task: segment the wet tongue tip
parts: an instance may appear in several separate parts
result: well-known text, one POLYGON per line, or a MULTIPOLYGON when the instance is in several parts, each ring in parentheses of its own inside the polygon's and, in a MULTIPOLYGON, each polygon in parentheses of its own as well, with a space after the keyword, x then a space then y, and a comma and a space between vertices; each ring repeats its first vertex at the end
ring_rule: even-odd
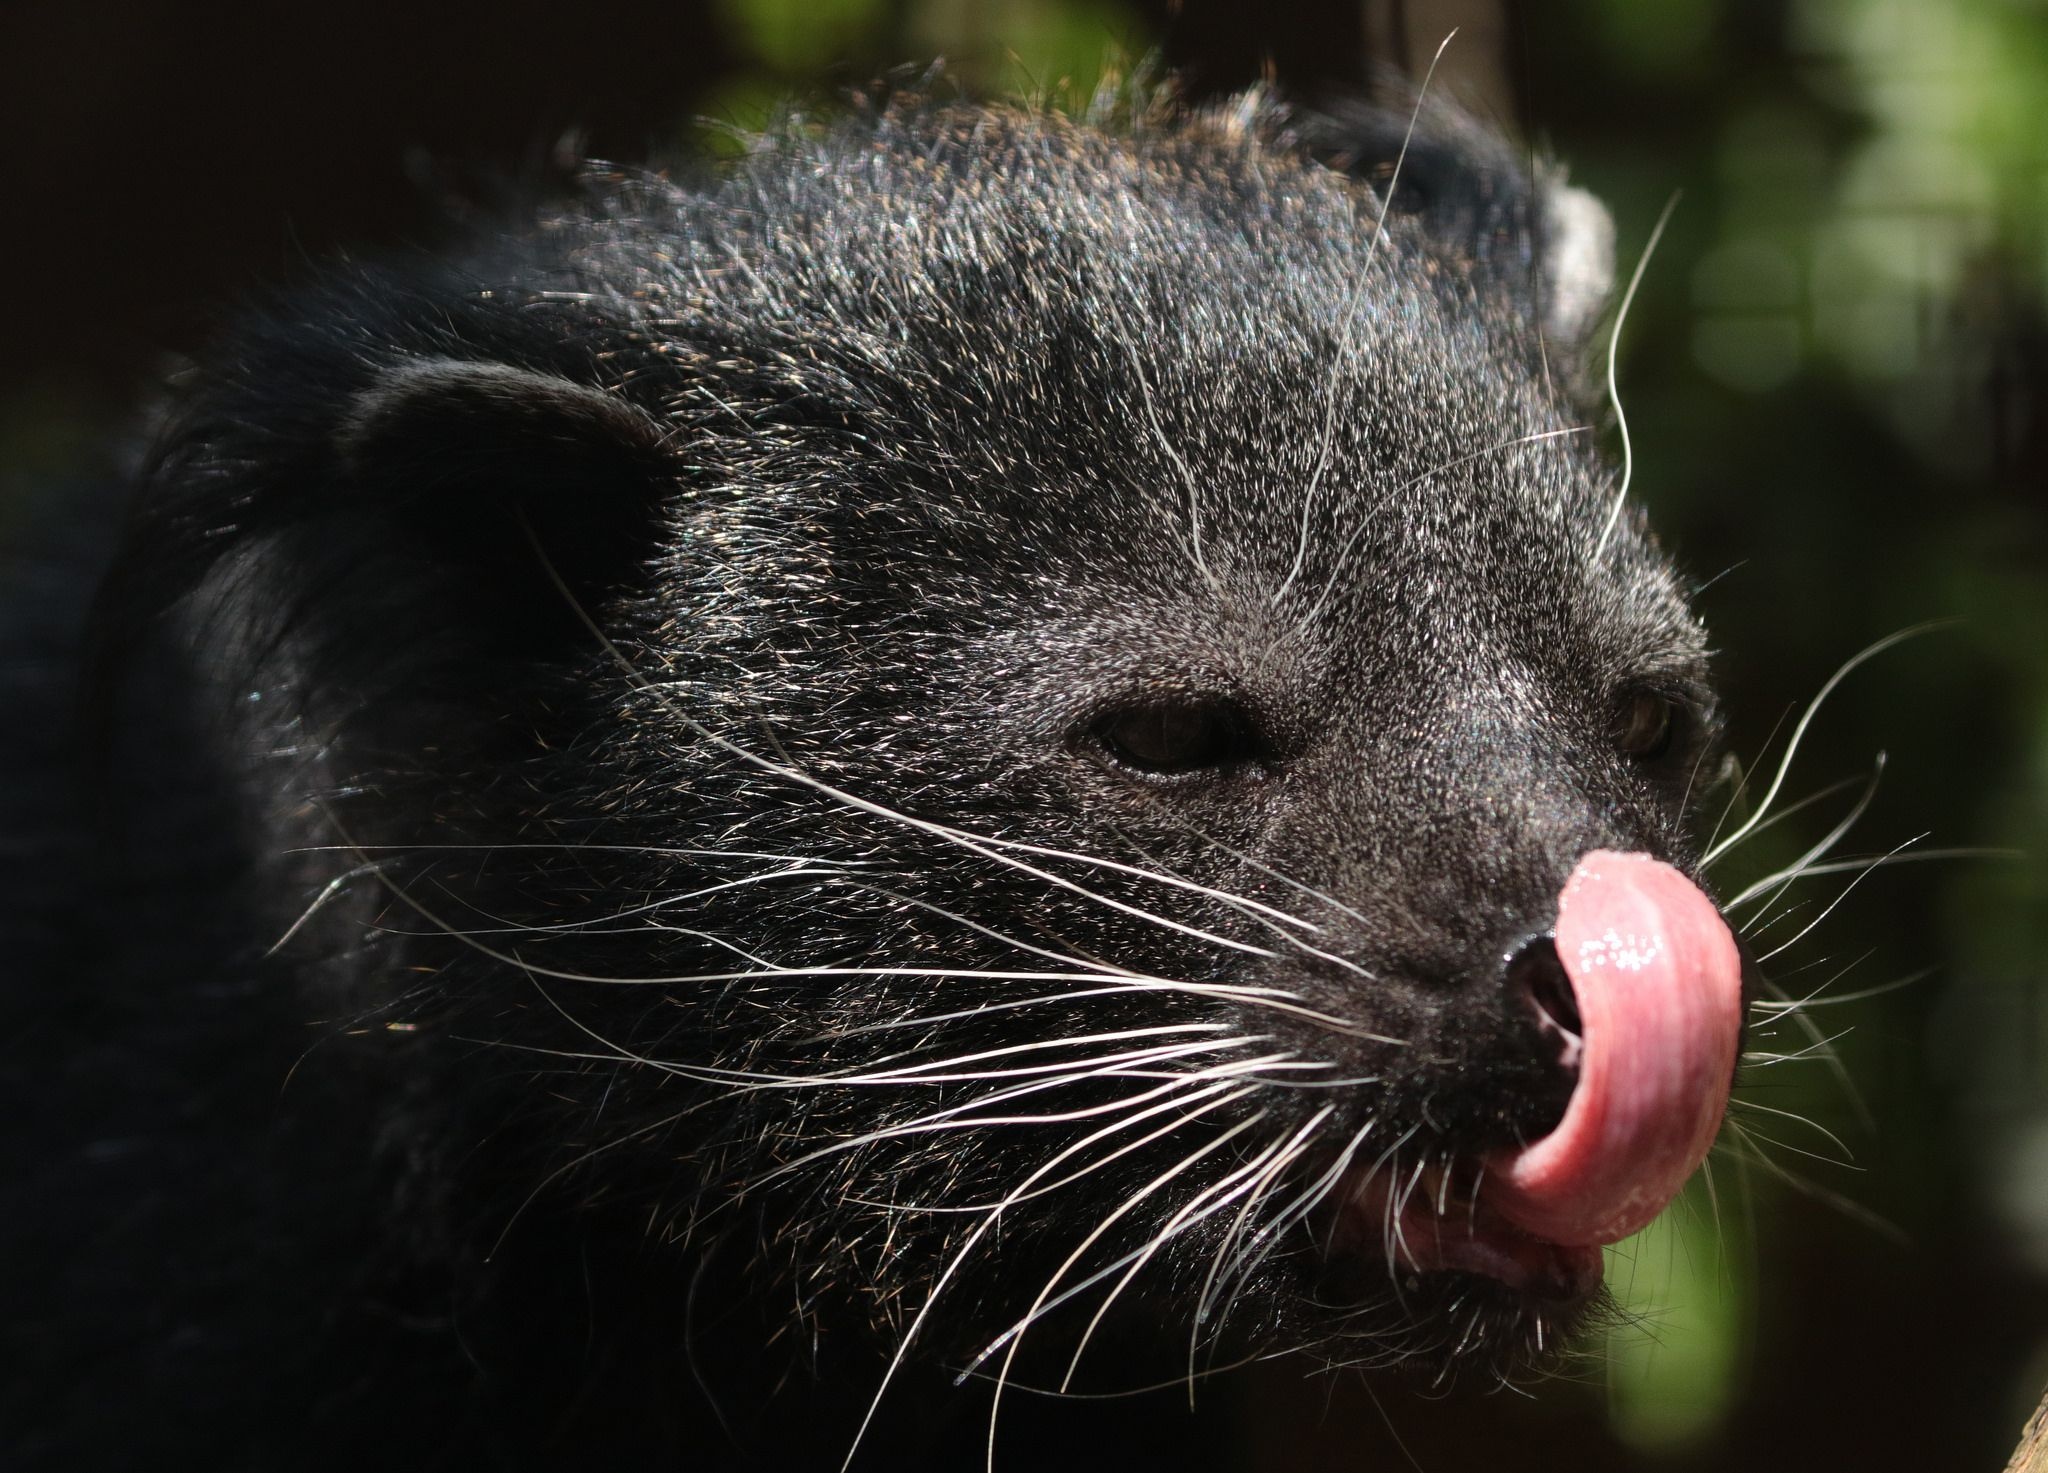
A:
POLYGON ((1559 1244, 1589 1246, 1618 1240, 1649 1224, 1704 1159, 1725 1110, 1742 1023, 1741 964, 1734 938, 1711 900, 1679 871, 1646 855, 1597 850, 1584 856, 1560 893, 1556 949, 1571 983, 1583 1029, 1578 1081, 1558 1127, 1541 1140, 1490 1161, 1488 1202, 1509 1224, 1535 1237, 1559 1244))

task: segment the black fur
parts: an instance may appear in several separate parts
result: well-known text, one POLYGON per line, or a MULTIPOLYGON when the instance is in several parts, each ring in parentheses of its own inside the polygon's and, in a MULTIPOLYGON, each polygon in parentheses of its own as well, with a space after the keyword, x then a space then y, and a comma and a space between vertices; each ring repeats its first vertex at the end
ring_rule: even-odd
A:
MULTIPOLYGON (((1632 508, 1606 533, 1616 486, 1575 399, 1585 285, 1556 280, 1553 196, 1457 124, 1426 121, 1380 238, 1377 220, 1408 120, 1361 116, 1300 131, 1256 99, 1192 117, 1140 106, 1113 125, 902 99, 829 124, 788 123, 702 185, 598 170, 579 197, 436 261, 343 272, 243 326, 181 384, 134 497, 92 627, 89 764, 70 799, 46 750, 9 864, 11 1074, 9 1467, 838 1466, 898 1344, 911 1351, 861 1452, 869 1467, 966 1466, 991 1400, 961 1369, 1057 1384, 1097 1308, 1129 1277, 1080 1368, 1093 1385, 1160 1379, 1287 1344, 1345 1361, 1510 1364, 1559 1311, 1477 1281, 1391 1282, 1380 1245, 1330 1241, 1327 1203, 1260 1236, 1351 1144, 1397 1181, 1542 1131, 1569 1089, 1500 973, 1587 848, 1644 849, 1685 865, 1684 790, 1712 729, 1701 633, 1632 508), (1671 707, 1673 740, 1636 756, 1616 744, 1632 699, 1671 707), (1205 1198, 1287 1141, 1247 1216, 1205 1198), (1016 1341, 1003 1333, 1047 1298, 1101 1275, 1016 1341), (71 854, 32 837, 92 832, 71 854)), ((1168 1421, 1123 1445, 1113 1404, 1075 1410, 1068 1466, 1210 1466, 1168 1421)), ((997 1455, 1043 1467, 1047 1404, 1006 1394, 997 1455)), ((65 698, 62 676, 21 694, 38 732, 65 698)))

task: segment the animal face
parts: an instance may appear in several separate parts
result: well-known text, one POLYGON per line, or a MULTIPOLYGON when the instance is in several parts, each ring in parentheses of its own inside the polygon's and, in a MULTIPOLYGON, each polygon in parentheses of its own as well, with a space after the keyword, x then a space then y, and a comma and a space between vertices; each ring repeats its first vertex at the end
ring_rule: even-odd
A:
MULTIPOLYGON (((325 855, 262 898, 295 926, 278 958, 383 1078, 378 1179, 458 1245, 539 1212, 628 1215, 681 1258, 741 1236, 755 1297, 790 1296, 807 1327, 877 1321, 893 1346, 1010 1377, 1038 1361, 1061 1383, 1105 1327, 1147 1323, 1196 1360, 1302 1344, 1344 1361, 1504 1364, 1553 1341, 1596 1302, 1600 1245, 1646 1222, 1704 1153, 1727 1093, 1742 992, 1733 941, 1686 871, 1685 798, 1713 735, 1702 634, 1572 393, 1586 287, 1559 274, 1589 217, 1451 120, 1422 125, 1415 207, 1336 168, 1260 105, 1101 130, 1042 116, 902 102, 841 126, 786 131, 704 186, 597 172, 582 199, 450 265, 338 280, 290 315, 252 325, 167 427, 129 559, 132 588, 173 600, 214 691, 244 696, 271 843, 325 855)), ((1409 120, 1353 118, 1344 139, 1362 173, 1400 158, 1409 120)))

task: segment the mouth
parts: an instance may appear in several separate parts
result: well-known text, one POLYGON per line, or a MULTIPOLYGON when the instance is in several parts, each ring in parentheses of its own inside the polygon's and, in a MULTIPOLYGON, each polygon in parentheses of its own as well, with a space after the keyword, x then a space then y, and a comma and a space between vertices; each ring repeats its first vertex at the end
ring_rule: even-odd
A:
POLYGON ((1450 1273, 1470 1275, 1499 1284, 1532 1307, 1571 1309, 1589 1303, 1602 1287, 1603 1254, 1598 1244, 1563 1244, 1542 1239, 1518 1228, 1492 1208, 1483 1182, 1459 1181, 1466 1173, 1429 1166, 1396 1181, 1388 1171, 1359 1173, 1342 1195, 1334 1247, 1357 1256, 1377 1251, 1395 1279, 1450 1273))
POLYGON ((1393 1278, 1459 1273, 1499 1284, 1530 1310, 1583 1306, 1599 1292, 1603 1247, 1647 1227, 1705 1159, 1726 1108, 1742 1028, 1742 970, 1739 948, 1713 902, 1678 870, 1644 855, 1597 851, 1583 857, 1561 893, 1554 941, 1557 975, 1531 999, 1547 1030, 1566 1035, 1562 1060, 1577 1073, 1562 1117, 1542 1138, 1504 1151, 1354 1171, 1341 1187, 1334 1245, 1357 1258, 1376 1248, 1393 1278))

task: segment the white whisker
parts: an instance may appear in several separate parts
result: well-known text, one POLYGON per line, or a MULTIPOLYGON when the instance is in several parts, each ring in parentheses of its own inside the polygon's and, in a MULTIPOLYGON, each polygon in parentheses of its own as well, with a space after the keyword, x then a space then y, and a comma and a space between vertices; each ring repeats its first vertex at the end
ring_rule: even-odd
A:
MULTIPOLYGON (((1794 936, 1758 958, 1758 965, 1762 965, 1801 941, 1826 919, 1861 882, 1880 867, 1880 861, 1873 861, 1862 869, 1839 894, 1794 936)), ((1891 853, 1895 854, 1926 835, 1921 835, 1905 841, 1891 853)))
MULTIPOLYGON (((1370 269, 1387 229, 1389 216, 1412 140, 1436 69, 1456 33, 1455 27, 1443 37, 1426 70, 1388 180, 1388 185, 1352 289, 1350 300, 1345 305, 1333 379, 1339 379, 1348 370, 1356 345, 1357 330, 1363 314, 1370 269)), ((1272 606, 1279 605, 1302 570, 1307 555, 1312 507, 1334 447, 1341 397, 1334 383, 1325 404, 1318 444, 1317 460, 1303 494, 1297 549, 1290 570, 1271 597, 1272 606)))
MULTIPOLYGON (((917 1335, 928 1318, 939 1297, 985 1235, 1001 1220, 1002 1205, 992 1208, 947 1261, 900 1340, 889 1361, 850 1444, 842 1466, 842 1473, 851 1465, 890 1385, 900 1370, 917 1335)), ((1005 1202, 1033 1189, 1040 1177, 1055 1171, 1071 1155, 1085 1149, 1086 1142, 1080 1142, 1063 1150, 1023 1179, 1005 1202)), ((1245 1090, 1209 1101, 1186 1113, 1169 1128, 1175 1130, 1208 1112, 1250 1096, 1254 1091, 1245 1090)))
POLYGON ((1752 884, 1728 902, 1725 908, 1731 909, 1762 896, 1764 903, 1758 914, 1766 913, 1771 902, 1801 876, 1809 866, 1819 861, 1833 850, 1861 819, 1875 798, 1884 767, 1884 757, 1879 753, 1872 772, 1856 802, 1842 819, 1789 866, 1752 884))
POLYGON ((1818 1007, 1860 1002, 1883 996, 1916 985, 1935 974, 1935 968, 1926 968, 1890 982, 1852 992, 1826 996, 1811 994, 1796 1000, 1768 998, 1754 1000, 1749 1005, 1753 1010, 1788 1015, 1818 1007))
POLYGON ((1706 868, 1752 833, 1770 811, 1812 723, 1828 698, 1850 673, 1875 656, 1907 640, 1946 625, 1944 621, 1926 623, 1901 630, 1870 645, 1843 663, 1808 704, 1797 722, 1765 796, 1755 812, 1733 833, 1713 844, 1701 858, 1701 867, 1706 868))
POLYGON ((1305 1153, 1315 1135, 1337 1111, 1335 1106, 1325 1106, 1294 1132, 1273 1155, 1255 1190, 1249 1194, 1213 1253, 1190 1320, 1187 1383, 1192 1404, 1200 1337, 1214 1304, 1213 1297, 1228 1263, 1233 1261, 1247 1225, 1283 1172, 1305 1153))
POLYGON ((1642 279, 1681 196, 1675 192, 1663 207, 1623 294, 1609 338, 1606 371, 1608 398, 1615 417, 1622 451, 1622 470, 1612 504, 1591 558, 1591 564, 1597 567, 1619 521, 1631 483, 1633 468, 1633 448, 1625 413, 1618 390, 1617 371, 1619 341, 1642 279))
MULTIPOLYGON (((1768 1105, 1756 1100, 1737 1097, 1730 1101, 1731 1107, 1750 1112, 1766 1114, 1789 1120, 1809 1128, 1827 1139, 1842 1154, 1833 1164, 1852 1166, 1853 1154, 1839 1136, 1809 1117, 1768 1105)), ((1798 1149, 1787 1145, 1786 1149, 1798 1149)), ((1816 1157, 1825 1160, 1832 1158, 1816 1157)))
POLYGON ((1045 1314, 1102 1279, 1122 1263, 1122 1259, 1055 1296, 1054 1291, 1072 1268, 1115 1224, 1155 1193, 1240 1135, 1262 1123, 1268 1112, 1260 1111, 1231 1126, 1154 1178, 1111 1210, 1054 1271, 1023 1317, 981 1350, 970 1363, 969 1369, 986 1362, 999 1348, 1005 1352, 991 1399, 988 1448, 989 1469, 993 1472, 994 1436, 1005 1380, 1024 1333, 1045 1314))

